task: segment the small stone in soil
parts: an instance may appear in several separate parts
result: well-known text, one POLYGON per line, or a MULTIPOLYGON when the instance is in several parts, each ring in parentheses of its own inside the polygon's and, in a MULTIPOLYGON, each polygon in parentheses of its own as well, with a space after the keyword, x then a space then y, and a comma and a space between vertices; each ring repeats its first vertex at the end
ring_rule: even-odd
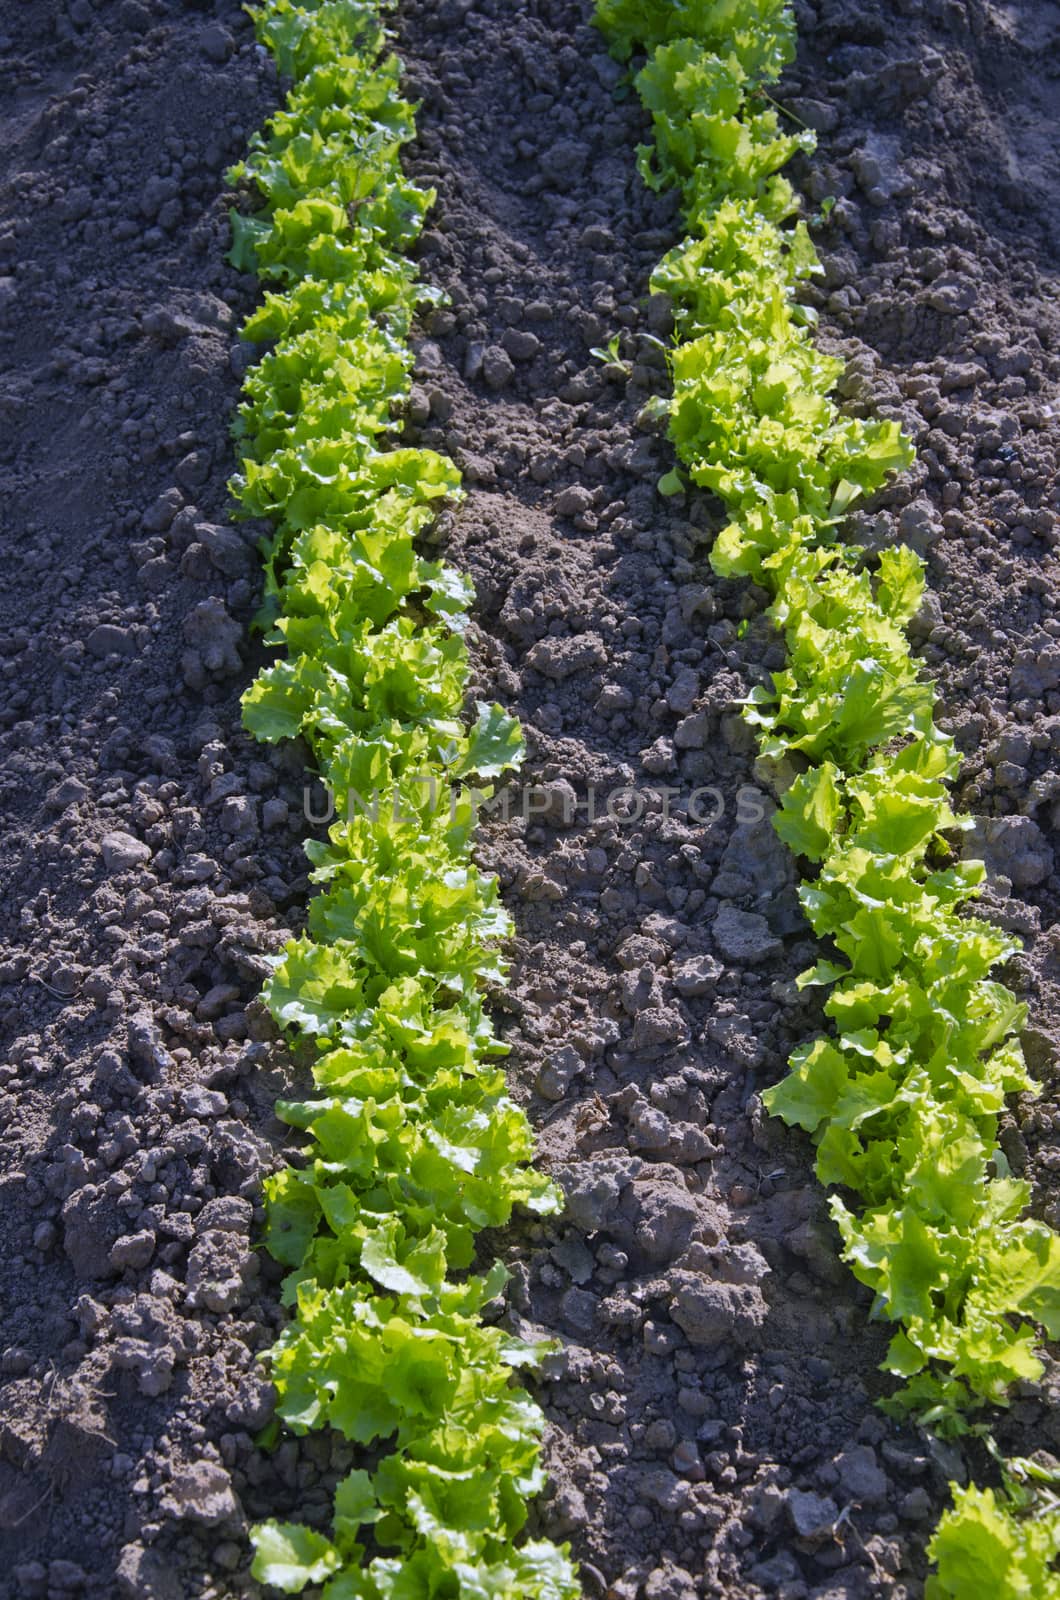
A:
POLYGON ((101 849, 105 867, 109 872, 118 873, 130 870, 149 861, 151 857, 150 847, 142 841, 123 831, 114 831, 104 835, 101 841, 101 849))

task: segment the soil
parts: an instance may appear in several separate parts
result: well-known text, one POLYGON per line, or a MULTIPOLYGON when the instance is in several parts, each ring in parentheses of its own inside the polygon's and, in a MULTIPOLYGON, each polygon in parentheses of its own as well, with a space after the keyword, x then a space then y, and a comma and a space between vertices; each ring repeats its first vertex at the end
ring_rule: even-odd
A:
MULTIPOLYGON (((396 24, 422 116, 411 168, 440 194, 422 249, 424 273, 452 298, 422 331, 408 433, 457 457, 469 492, 437 537, 476 580, 475 687, 519 712, 531 750, 524 778, 483 828, 481 858, 499 873, 516 924, 510 992, 498 999, 514 1089, 538 1126, 542 1158, 570 1197, 565 1219, 486 1241, 513 1269, 506 1316, 561 1341, 540 1384, 552 1481, 534 1523, 575 1546, 589 1595, 656 1600, 917 1596, 947 1479, 984 1461, 892 1426, 875 1407, 886 1330, 867 1323, 867 1298, 842 1267, 806 1143, 763 1117, 757 1096, 819 1017, 791 982, 813 952, 735 702, 780 659, 754 589, 713 579, 706 558, 717 508, 655 494, 669 451, 642 408, 665 384, 666 307, 646 294, 651 267, 678 232, 673 204, 645 193, 632 159, 645 122, 588 23, 588 0, 405 0, 396 24), (618 360, 593 357, 619 332, 618 360)), ((270 1110, 294 1069, 255 999, 266 959, 305 912, 303 774, 298 752, 254 747, 239 730, 238 697, 257 665, 255 529, 227 520, 228 424, 247 354, 234 334, 256 288, 227 265, 224 172, 281 92, 246 20, 229 0, 199 10, 170 0, 22 0, 3 16, 0 207, 2 662, 0 1182, 0 1512, 3 1600, 221 1600, 249 1594, 245 1524, 267 1514, 326 1522, 330 1488, 350 1453, 326 1437, 255 1448, 273 1398, 256 1360, 281 1324, 274 1269, 254 1248, 263 1174, 282 1161, 286 1133, 270 1110)), ((850 358, 845 403, 902 417, 920 447, 919 465, 854 524, 866 543, 909 539, 927 554, 932 589, 915 636, 966 759, 961 801, 979 817, 969 845, 989 863, 988 912, 1027 941, 1007 975, 1029 1004, 1028 1053, 1045 1086, 1040 1102, 1012 1107, 1002 1145, 1049 1220, 1060 1224, 1056 1046, 1060 1033, 1060 633, 1056 462, 1060 434, 1059 7, 1050 0, 826 0, 798 6, 802 50, 777 98, 820 131, 820 153, 794 173, 813 201, 838 197, 821 239, 821 339, 850 358)), ((1060 1448, 1055 1366, 1015 1401, 1001 1432, 1008 1446, 1060 1448)))

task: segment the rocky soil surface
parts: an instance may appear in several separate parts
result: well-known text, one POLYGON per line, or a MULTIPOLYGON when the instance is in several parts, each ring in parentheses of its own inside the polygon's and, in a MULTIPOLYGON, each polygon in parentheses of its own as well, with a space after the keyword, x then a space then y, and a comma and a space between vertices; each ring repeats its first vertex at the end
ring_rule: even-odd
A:
MULTIPOLYGON (((710 501, 662 501, 654 486, 670 455, 642 408, 665 384, 666 306, 647 297, 649 271, 679 227, 672 205, 645 193, 632 161, 644 120, 576 0, 403 0, 396 24, 422 120, 410 167, 440 193, 422 249, 423 273, 451 294, 420 338, 408 433, 456 457, 470 493, 437 536, 477 582, 477 687, 519 711, 531 751, 526 773, 483 828, 482 859, 499 873, 517 927, 511 992, 498 1001, 514 1082, 570 1203, 564 1220, 489 1240, 514 1272, 506 1315, 561 1340, 542 1382, 552 1483, 534 1518, 582 1558, 586 1594, 617 1600, 846 1600, 922 1593, 924 1546, 952 1475, 984 1463, 895 1428, 875 1409, 885 1329, 867 1324, 867 1297, 842 1269, 806 1142, 763 1118, 757 1096, 818 1017, 791 983, 813 952, 735 703, 781 659, 754 589, 713 579, 705 557, 717 525, 710 501)), ((8 559, 0 607, 0 939, 0 1314, 0 1595, 16 1600, 222 1600, 250 1594, 245 1525, 263 1514, 327 1518, 329 1487, 349 1456, 325 1437, 255 1448, 272 1396, 256 1358, 281 1324, 272 1266, 254 1249, 263 1178, 289 1135, 270 1110, 294 1069, 255 1000, 266 960, 305 911, 299 752, 256 748, 240 733, 237 698, 255 669, 256 530, 227 520, 228 420, 247 355, 234 333, 255 289, 226 265, 224 170, 281 92, 238 7, 156 0, 19 0, 1 19, 0 202, 0 526, 8 559)), ((927 554, 932 586, 915 637, 967 759, 961 801, 979 817, 970 846, 989 861, 989 912, 1027 940, 1009 975, 1031 1008, 1026 1043, 1045 1090, 1038 1106, 1014 1106, 1002 1143, 1045 1216, 1060 1224, 1056 1043, 1060 1033, 1060 575, 1057 571, 1060 378, 1058 87, 1060 7, 1050 1, 799 0, 802 50, 778 98, 820 133, 820 153, 795 173, 811 200, 838 199, 820 239, 822 339, 849 358, 845 402, 903 418, 921 448, 918 466, 855 524, 866 543, 906 539, 927 554)), ((1009 1413, 1009 1444, 1060 1448, 1056 1368, 1009 1413)))

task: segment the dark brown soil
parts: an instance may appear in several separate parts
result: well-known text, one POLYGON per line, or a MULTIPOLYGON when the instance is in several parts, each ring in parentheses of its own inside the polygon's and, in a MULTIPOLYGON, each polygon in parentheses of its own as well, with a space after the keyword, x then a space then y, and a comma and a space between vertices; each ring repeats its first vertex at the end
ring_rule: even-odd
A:
MULTIPOLYGON (((842 1267, 806 1143, 763 1118, 757 1097, 817 1018, 790 981, 812 956, 788 858, 771 833, 736 701, 779 659, 753 591, 713 580, 706 560, 715 508, 656 496, 669 451, 640 412, 665 380, 647 277, 678 226, 671 205, 644 193, 632 157, 644 123, 588 23, 588 0, 405 0, 398 33, 423 113, 413 167, 441 196, 422 250, 424 273, 453 297, 419 342, 410 432, 456 455, 470 492, 441 534, 479 588, 474 655, 481 689, 519 710, 531 750, 525 784, 483 831, 482 858, 499 872, 518 928, 505 1022, 513 1086, 540 1128, 542 1157, 571 1197, 566 1219, 490 1241, 514 1269, 508 1316, 554 1333, 563 1346, 542 1383, 553 1484, 535 1517, 583 1559, 586 1593, 621 1600, 919 1595, 924 1543, 962 1457, 891 1426, 874 1407, 885 1332, 842 1267), (620 331, 620 363, 590 355, 620 331)), ((245 1522, 269 1513, 326 1520, 328 1487, 347 1456, 324 1438, 254 1449, 272 1401, 254 1360, 279 1325, 271 1267, 252 1251, 262 1176, 283 1154, 270 1104, 292 1070, 254 1001, 267 955, 305 907, 298 753, 262 751, 241 736, 237 700, 253 671, 254 532, 226 522, 227 428, 244 359, 233 332, 255 289, 225 265, 224 169, 280 92, 234 3, 199 11, 162 0, 23 0, 3 16, 0 205, 0 525, 8 558, 0 611, 3 675, 0 1263, 1 1596, 172 1599, 248 1595, 245 1522)), ((962 800, 982 818, 973 843, 991 865, 990 911, 1028 940, 1010 975, 1032 1009, 1028 1048, 1047 1092, 1011 1117, 1003 1146, 1055 1223, 1060 1150, 1053 1078, 1060 1021, 1058 489, 1060 172, 1055 149, 1060 7, 1047 0, 993 7, 971 0, 823 0, 799 6, 803 51, 779 98, 822 132, 820 154, 798 175, 813 200, 838 196, 822 247, 821 337, 850 357, 846 402, 901 416, 920 444, 920 465, 857 524, 865 540, 911 539, 928 554, 933 591, 915 635, 968 761, 962 800)), ((1010 1412, 1009 1443, 1059 1445, 1053 1368, 1010 1412)))

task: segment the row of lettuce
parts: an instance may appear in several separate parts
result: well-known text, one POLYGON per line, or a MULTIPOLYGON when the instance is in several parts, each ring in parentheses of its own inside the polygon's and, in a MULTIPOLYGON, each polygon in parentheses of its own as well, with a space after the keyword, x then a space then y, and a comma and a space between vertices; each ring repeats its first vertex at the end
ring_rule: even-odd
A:
POLYGON ((572 1600, 579 1590, 565 1548, 518 1538, 540 1481, 541 1411, 513 1381, 513 1370, 534 1365, 543 1349, 507 1333, 493 1317, 506 1276, 500 1265, 474 1273, 477 1232, 506 1223, 516 1202, 544 1214, 558 1209, 558 1194, 529 1164, 532 1143, 523 1113, 510 1101, 482 995, 504 978, 496 944, 509 928, 492 879, 475 870, 470 845, 482 784, 520 760, 519 728, 494 705, 465 716, 467 652, 461 635, 472 590, 460 573, 419 555, 416 544, 443 499, 459 495, 459 473, 444 457, 395 442, 396 417, 410 384, 412 316, 431 298, 407 257, 433 197, 405 179, 398 158, 415 125, 382 24, 380 0, 267 0, 254 16, 258 34, 294 87, 232 177, 257 189, 261 209, 233 217, 235 265, 256 270, 269 287, 242 332, 269 350, 247 376, 236 428, 241 465, 232 487, 244 513, 271 523, 263 623, 284 657, 262 671, 243 701, 246 726, 263 741, 302 737, 337 806, 327 840, 307 845, 315 884, 306 934, 289 944, 265 992, 272 1015, 300 1047, 314 1085, 305 1100, 281 1102, 280 1114, 306 1137, 291 1165, 269 1181, 267 1248, 288 1269, 283 1292, 292 1319, 270 1355, 282 1421, 296 1433, 329 1426, 361 1448, 361 1464, 338 1483, 330 1532, 299 1523, 266 1523, 254 1531, 256 1577, 289 1593, 320 1583, 326 1600, 401 1600, 415 1596, 572 1600))
MULTIPOLYGON (((884 1365, 900 1382, 884 1408, 950 1437, 979 1428, 982 1407, 1005 1404, 1014 1384, 1041 1376, 1037 1329, 1060 1334, 1060 1236, 1025 1216, 1030 1186, 1011 1176, 995 1135, 1006 1095, 1033 1090, 1017 1039, 1025 1011, 992 972, 1017 946, 964 908, 984 875, 981 864, 958 859, 950 839, 968 822, 952 812, 947 792, 959 766, 952 740, 934 724, 935 692, 919 675, 904 633, 924 594, 924 562, 900 545, 871 558, 841 541, 844 513, 913 457, 896 423, 843 418, 829 396, 843 366, 814 346, 814 314, 797 303, 799 284, 820 267, 790 184, 778 171, 796 151, 813 149, 811 133, 784 133, 766 90, 794 54, 794 21, 783 0, 597 0, 597 21, 619 59, 646 57, 634 81, 652 120, 654 142, 637 153, 646 184, 680 191, 688 237, 659 264, 651 287, 670 296, 676 317, 670 433, 680 465, 660 486, 675 493, 689 482, 718 496, 730 518, 711 555, 717 573, 751 579, 771 594, 770 619, 786 640, 789 665, 751 693, 745 715, 758 733, 760 758, 781 797, 776 829, 809 870, 800 894, 808 921, 830 951, 799 983, 824 987, 830 1031, 795 1051, 788 1076, 764 1095, 770 1111, 814 1136, 818 1177, 839 1190, 830 1203, 851 1269, 874 1293, 873 1314, 897 1324, 884 1365)), ((1002 1492, 960 1487, 931 1547, 939 1568, 928 1589, 934 1596, 1060 1596, 1060 1520, 1054 1499, 1034 1499, 1035 1464, 1017 1461, 1004 1472, 1002 1492)))

